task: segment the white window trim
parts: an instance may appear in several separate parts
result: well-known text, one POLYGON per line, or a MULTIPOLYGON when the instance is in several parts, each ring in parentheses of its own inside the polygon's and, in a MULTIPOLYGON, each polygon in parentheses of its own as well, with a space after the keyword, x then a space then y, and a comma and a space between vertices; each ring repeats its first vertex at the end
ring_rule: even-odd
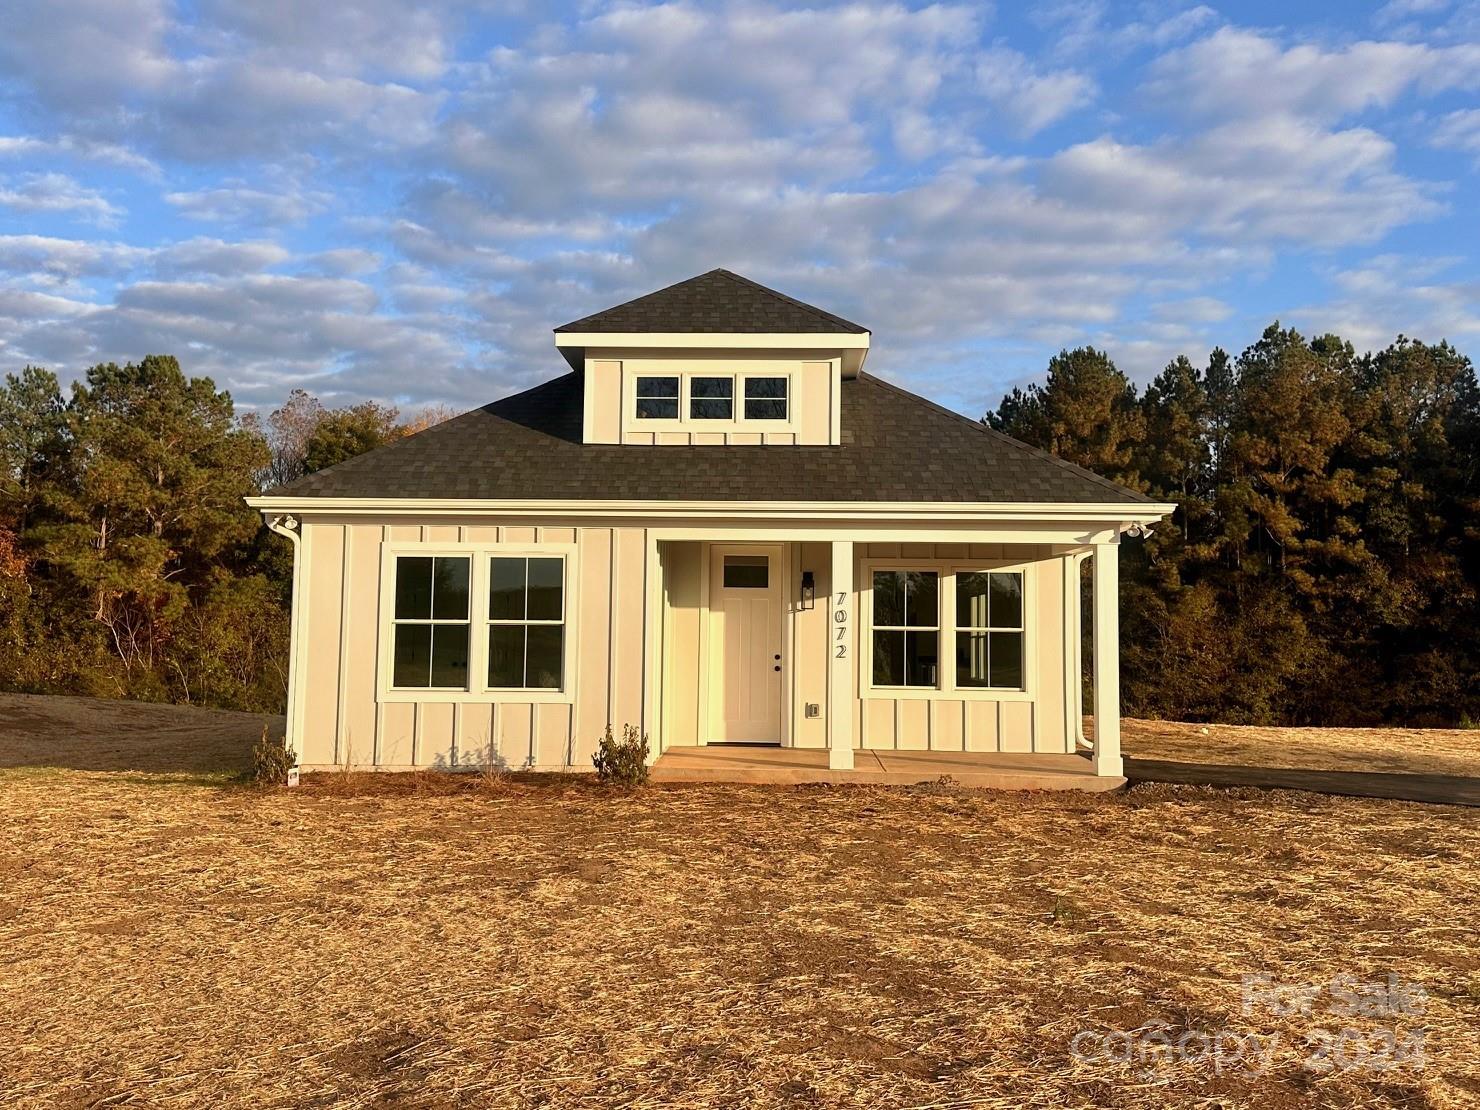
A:
POLYGON ((381 544, 379 635, 377 647, 377 701, 383 703, 573 703, 574 660, 578 649, 579 579, 578 547, 574 544, 519 543, 428 543, 407 541, 381 544), (393 685, 395 565, 398 556, 470 557, 470 606, 469 685, 467 689, 397 687, 393 685), (492 687, 487 686, 488 628, 493 622, 488 617, 489 559, 493 557, 560 557, 564 562, 564 627, 561 685, 559 689, 492 687))
MULTIPOLYGON (((741 379, 737 393, 737 406, 736 419, 738 423, 756 426, 790 427, 793 423, 794 405, 792 375, 785 373, 771 373, 753 372, 740 375, 741 379), (781 419, 752 419, 744 416, 743 407, 746 401, 745 386, 748 381, 762 378, 783 378, 786 382, 784 402, 787 415, 781 419)), ((776 398, 755 398, 759 400, 776 400, 776 398)))
POLYGON ((781 433, 796 433, 799 426, 797 388, 799 373, 789 370, 708 370, 701 368, 687 368, 680 370, 642 370, 623 374, 621 427, 628 433, 660 432, 781 433), (730 378, 734 383, 732 419, 693 418, 690 413, 692 379, 698 377, 730 378), (644 378, 679 377, 678 419, 639 418, 636 413, 638 380, 644 378), (753 378, 783 378, 786 382, 786 417, 782 419, 745 419, 744 414, 745 381, 753 378))
POLYGON ((858 654, 858 682, 861 697, 878 699, 1010 702, 1033 702, 1037 697, 1036 634, 1037 588, 1036 560, 952 560, 891 558, 863 560, 857 590, 859 603, 861 636, 858 654), (955 671, 955 648, 956 574, 964 572, 983 572, 1012 570, 1023 574, 1023 631, 1024 687, 1020 689, 970 687, 957 687, 955 671), (933 571, 939 575, 939 612, 937 616, 940 642, 937 686, 879 686, 873 683, 873 573, 875 569, 933 571))

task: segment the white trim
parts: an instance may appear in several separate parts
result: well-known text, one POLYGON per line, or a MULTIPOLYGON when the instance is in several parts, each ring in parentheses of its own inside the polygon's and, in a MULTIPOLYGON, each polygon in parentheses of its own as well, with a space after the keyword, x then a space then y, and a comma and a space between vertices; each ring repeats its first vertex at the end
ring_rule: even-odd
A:
POLYGON ((786 520, 857 520, 903 522, 985 521, 1034 522, 1096 522, 1123 530, 1133 524, 1153 523, 1171 514, 1177 506, 1164 503, 854 502, 797 502, 622 500, 537 500, 319 497, 274 496, 270 494, 244 499, 253 509, 281 513, 407 515, 591 517, 615 519, 709 519, 781 521, 786 520))
POLYGON ((868 332, 788 333, 742 333, 648 332, 628 333, 604 332, 554 332, 556 348, 645 348, 746 349, 869 349, 871 336, 868 332))
POLYGON ((1036 654, 1037 577, 1041 566, 1053 559, 976 559, 896 558, 867 558, 860 563, 861 579, 856 585, 859 609, 860 649, 858 653, 857 678, 861 700, 951 700, 995 702, 1034 702, 1038 696, 1036 654), (955 685, 955 642, 956 576, 961 572, 1015 571, 1023 574, 1023 687, 1019 689, 966 687, 955 685), (873 625, 872 583, 874 569, 931 571, 939 574, 937 627, 938 647, 938 678, 936 686, 878 686, 873 683, 871 670, 873 625))
MULTIPOLYGON (((384 541, 381 546, 377 658, 376 700, 380 703, 574 703, 574 662, 578 648, 579 588, 578 544, 537 543, 384 541), (486 686, 488 642, 487 621, 488 560, 492 557, 560 557, 564 563, 564 631, 561 687, 557 690, 493 687, 486 686), (470 557, 469 600, 469 680, 467 688, 399 688, 392 684, 394 637, 383 634, 394 625, 395 561, 399 556, 470 557)), ((461 620, 440 623, 464 624, 461 620)))

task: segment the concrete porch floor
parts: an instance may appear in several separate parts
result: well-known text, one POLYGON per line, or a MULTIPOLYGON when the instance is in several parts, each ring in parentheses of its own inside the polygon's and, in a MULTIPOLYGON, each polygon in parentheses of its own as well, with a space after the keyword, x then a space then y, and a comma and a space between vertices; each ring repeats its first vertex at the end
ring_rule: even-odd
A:
POLYGON ((661 755, 650 770, 652 782, 726 782, 756 784, 801 784, 808 783, 909 785, 934 782, 947 775, 958 786, 1007 790, 1064 790, 1107 791, 1125 785, 1125 777, 1095 777, 1088 757, 1068 754, 994 753, 856 749, 854 770, 829 770, 827 750, 756 746, 712 745, 670 748, 661 755))

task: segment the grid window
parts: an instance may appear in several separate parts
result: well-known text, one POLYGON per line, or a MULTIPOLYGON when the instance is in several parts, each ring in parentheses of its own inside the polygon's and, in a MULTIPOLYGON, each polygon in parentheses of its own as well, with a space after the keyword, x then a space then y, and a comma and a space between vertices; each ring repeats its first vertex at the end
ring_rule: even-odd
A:
POLYGON ((679 415, 680 379, 676 376, 643 375, 636 378, 636 418, 641 419, 677 419, 679 415))
POLYGON ((744 419, 749 420, 786 420, 788 416, 788 381, 787 377, 753 376, 744 379, 744 419))
POLYGON ((1023 690, 1024 686, 1024 635, 1023 574, 1019 571, 961 572, 956 575, 956 686, 962 688, 1023 690))
POLYGON ((697 376, 691 379, 689 405, 691 419, 702 420, 732 420, 734 415, 734 379, 730 377, 697 376))
POLYGON ((873 684, 877 686, 910 687, 937 687, 939 680, 939 575, 936 571, 876 570, 873 574, 872 590, 873 684))
POLYGON ((565 620, 564 559, 557 557, 494 557, 490 558, 488 628, 488 687, 500 689, 558 690, 562 686, 565 620))
POLYGON ((425 689, 466 689, 469 675, 470 607, 469 578, 471 561, 468 557, 404 556, 396 558, 393 645, 393 686, 400 688, 425 689))

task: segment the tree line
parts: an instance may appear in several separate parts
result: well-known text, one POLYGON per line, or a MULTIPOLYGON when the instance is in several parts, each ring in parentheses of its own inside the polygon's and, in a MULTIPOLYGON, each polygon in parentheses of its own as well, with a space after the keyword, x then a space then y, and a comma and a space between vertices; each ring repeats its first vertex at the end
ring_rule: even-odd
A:
POLYGON ((257 711, 281 711, 285 698, 292 554, 242 498, 377 447, 451 414, 435 408, 404 422, 395 408, 369 403, 331 410, 299 389, 265 419, 236 413, 231 396, 206 377, 187 377, 173 356, 149 356, 136 363, 92 366, 65 395, 54 373, 34 366, 7 375, 0 389, 0 689, 170 701, 257 711))
POLYGON ((1480 718, 1480 392, 1471 362, 1447 343, 1432 345, 1402 337, 1381 351, 1358 356, 1351 344, 1331 335, 1308 339, 1275 323, 1236 359, 1216 348, 1201 366, 1179 356, 1140 392, 1105 353, 1086 346, 1052 358, 1045 383, 1011 391, 984 419, 989 425, 1179 508, 1146 539, 1122 546, 1122 682, 1127 714, 1199 721, 1332 725, 1471 725, 1480 718))
MULTIPOLYGON (((1236 359, 1216 348, 1202 365, 1177 357, 1142 391, 1103 352, 1087 347, 1058 354, 1042 384, 1013 390, 984 419, 994 427, 1177 507, 1174 517, 1122 548, 1122 680, 1126 713, 1176 719, 1299 724, 1468 724, 1480 719, 1480 393, 1470 361, 1453 348, 1401 338, 1380 352, 1362 355, 1334 335, 1309 340, 1275 324, 1236 359)), ((285 695, 291 552, 242 500, 445 419, 451 412, 434 408, 404 420, 395 408, 373 403, 331 409, 299 389, 267 417, 239 413, 209 378, 187 376, 172 356, 149 356, 136 363, 94 365, 64 393, 54 373, 33 366, 7 375, 0 389, 0 689, 127 697, 279 711, 285 695)))

